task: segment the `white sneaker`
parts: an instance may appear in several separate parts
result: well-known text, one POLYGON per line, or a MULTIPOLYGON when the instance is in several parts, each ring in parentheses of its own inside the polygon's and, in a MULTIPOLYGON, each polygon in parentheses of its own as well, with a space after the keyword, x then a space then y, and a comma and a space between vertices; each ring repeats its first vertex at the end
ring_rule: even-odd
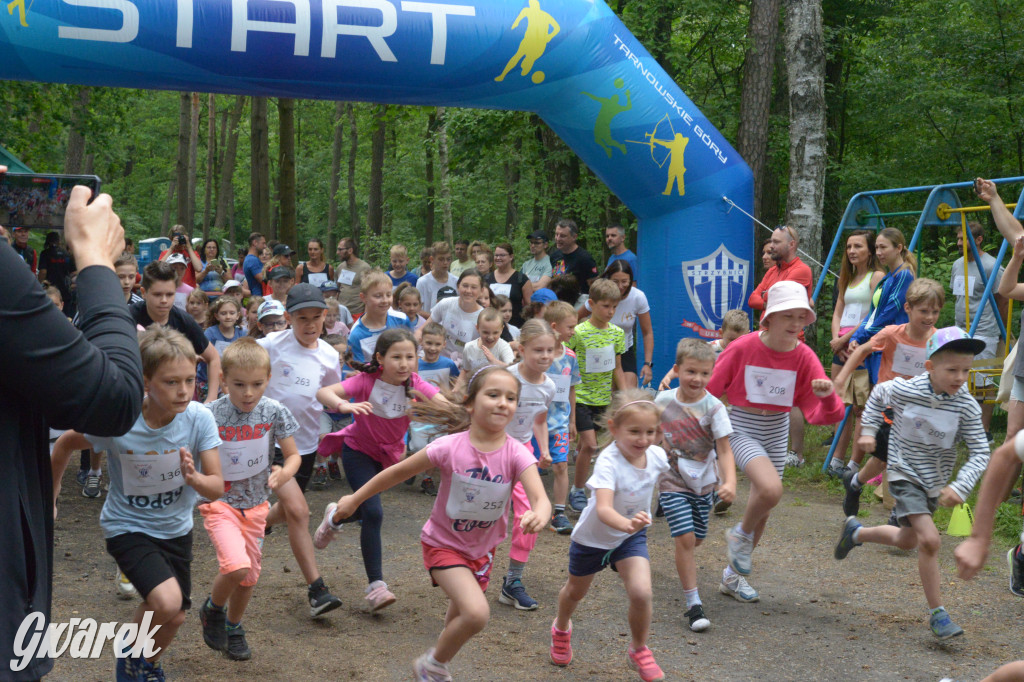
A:
POLYGON ((331 520, 336 510, 337 504, 332 502, 326 506, 323 519, 313 535, 313 545, 318 549, 325 549, 340 529, 333 524, 331 520))
POLYGON ((805 462, 804 458, 792 450, 789 450, 786 457, 785 464, 786 467, 790 467, 799 468, 804 466, 805 462))
POLYGON ((759 601, 759 593, 741 576, 735 573, 727 577, 723 572, 723 578, 720 584, 720 593, 733 597, 739 601, 747 603, 759 601))
POLYGON ((116 573, 115 582, 117 586, 117 595, 123 599, 131 599, 139 596, 137 590, 134 586, 128 579, 122 571, 118 568, 116 573))

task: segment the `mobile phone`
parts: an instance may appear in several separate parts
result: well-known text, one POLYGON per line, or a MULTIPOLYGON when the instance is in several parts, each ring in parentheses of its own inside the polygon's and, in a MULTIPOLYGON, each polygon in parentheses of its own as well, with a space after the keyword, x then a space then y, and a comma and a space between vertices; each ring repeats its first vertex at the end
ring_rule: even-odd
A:
POLYGON ((70 175, 6 173, 0 175, 0 224, 10 228, 28 228, 48 230, 62 230, 64 226, 64 216, 72 188, 76 185, 85 185, 93 191, 91 201, 100 193, 101 179, 94 175, 70 175))

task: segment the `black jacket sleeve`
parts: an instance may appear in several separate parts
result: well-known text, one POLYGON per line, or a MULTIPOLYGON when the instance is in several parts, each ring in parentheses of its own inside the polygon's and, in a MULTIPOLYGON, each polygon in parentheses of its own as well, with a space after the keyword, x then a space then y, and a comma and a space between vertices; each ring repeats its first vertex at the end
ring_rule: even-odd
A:
POLYGON ((78 300, 81 331, 77 330, 50 301, 34 278, 27 278, 15 252, 5 245, 0 245, 0 335, 4 368, 0 375, 0 389, 18 395, 34 409, 42 413, 52 427, 115 437, 128 431, 140 413, 143 395, 142 373, 134 322, 128 312, 116 273, 98 265, 84 269, 78 276, 78 300))

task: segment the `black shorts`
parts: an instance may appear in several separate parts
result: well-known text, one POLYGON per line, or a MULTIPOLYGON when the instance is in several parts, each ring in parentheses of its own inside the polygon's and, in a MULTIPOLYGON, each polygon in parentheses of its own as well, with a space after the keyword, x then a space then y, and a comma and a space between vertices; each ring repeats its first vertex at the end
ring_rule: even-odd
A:
POLYGON ((871 455, 887 463, 887 459, 891 427, 894 414, 892 408, 888 406, 883 411, 883 423, 879 428, 876 434, 876 445, 874 453, 871 455))
POLYGON ((578 432, 589 431, 595 430, 596 426, 596 422, 600 421, 601 416, 608 406, 592 406, 577 402, 576 407, 576 426, 578 432))
POLYGON ((191 531, 187 534, 173 539, 158 539, 143 533, 134 532, 122 534, 106 539, 106 547, 108 552, 115 560, 119 568, 145 599, 152 590, 169 579, 176 578, 182 594, 182 610, 188 610, 191 605, 191 579, 190 564, 192 560, 192 550, 193 540, 191 531))
MULTIPOLYGON (((306 491, 310 481, 314 467, 317 453, 313 453, 301 455, 301 462, 299 468, 294 476, 294 478, 301 488, 302 492, 306 491)), ((272 464, 278 466, 283 466, 284 462, 284 457, 282 452, 279 448, 275 448, 274 457, 272 464)))
POLYGON ((626 352, 620 355, 621 367, 623 372, 637 374, 636 347, 636 343, 634 343, 626 352))

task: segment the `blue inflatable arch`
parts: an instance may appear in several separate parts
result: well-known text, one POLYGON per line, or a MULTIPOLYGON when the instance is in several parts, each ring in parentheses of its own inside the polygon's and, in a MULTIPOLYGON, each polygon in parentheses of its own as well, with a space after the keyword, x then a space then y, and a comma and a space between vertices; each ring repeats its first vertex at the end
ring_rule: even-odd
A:
POLYGON ((751 284, 752 222, 738 211, 728 211, 723 195, 749 211, 752 206, 752 175, 745 162, 601 0, 16 0, 0 16, 0 79, 289 97, 536 111, 639 218, 639 282, 650 300, 656 339, 655 361, 659 373, 672 364, 676 339, 718 327, 725 310, 743 306, 751 284))

